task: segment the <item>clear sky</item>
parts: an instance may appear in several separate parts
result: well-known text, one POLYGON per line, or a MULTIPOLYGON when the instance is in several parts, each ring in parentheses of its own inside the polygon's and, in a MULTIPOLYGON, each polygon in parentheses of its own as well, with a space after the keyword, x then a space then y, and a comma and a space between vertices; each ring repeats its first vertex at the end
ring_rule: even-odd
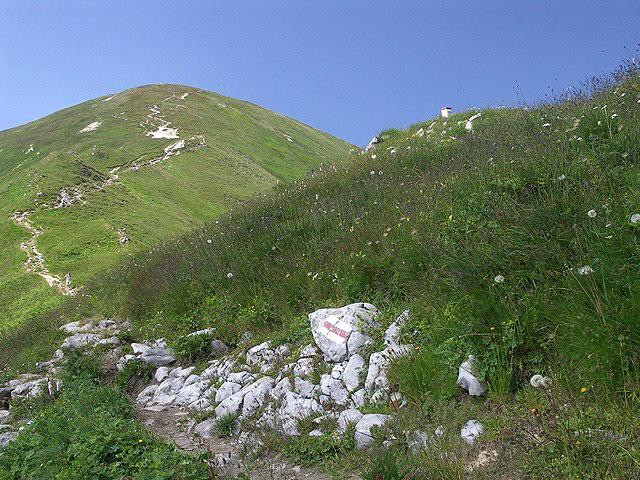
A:
POLYGON ((10 128, 91 98, 149 83, 181 83, 252 101, 363 146, 382 128, 401 128, 436 115, 443 104, 454 106, 454 110, 540 101, 594 75, 610 71, 636 54, 640 37, 640 1, 507 0, 503 1, 316 1, 146 1, 90 0, 62 1, 0 0, 0 129, 10 128))

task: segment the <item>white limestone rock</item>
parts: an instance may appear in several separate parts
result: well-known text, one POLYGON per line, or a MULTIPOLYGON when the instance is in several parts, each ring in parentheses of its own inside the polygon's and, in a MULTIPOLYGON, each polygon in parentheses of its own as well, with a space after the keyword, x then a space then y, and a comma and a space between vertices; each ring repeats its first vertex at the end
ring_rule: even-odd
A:
POLYGON ((89 346, 94 346, 101 340, 101 336, 97 334, 82 333, 78 333, 66 338, 62 344, 60 348, 63 349, 78 349, 83 348, 89 346))
POLYGON ((343 433, 347 429, 349 425, 356 425, 364 415, 357 409, 347 409, 340 413, 338 417, 338 432, 343 433))
POLYGON ((0 448, 6 448, 9 444, 10 442, 14 441, 17 437, 18 433, 17 432, 9 431, 10 432, 0 433, 0 448))
POLYGON ((256 387, 249 390, 244 397, 242 412, 242 417, 245 418, 251 417, 259 408, 263 406, 273 388, 274 380, 269 377, 262 377, 268 379, 257 384, 256 387))
POLYGON ((352 392, 358 389, 361 384, 361 375, 366 366, 366 363, 363 357, 359 354, 354 354, 347 363, 342 374, 342 379, 349 392, 352 392))
POLYGON ((157 369, 155 374, 154 377, 157 382, 161 382, 168 376, 169 372, 169 368, 165 366, 162 366, 157 369))
POLYGON ((284 377, 278 382, 271 392, 271 397, 275 399, 280 399, 286 396, 288 392, 292 391, 292 387, 290 379, 288 377, 284 377))
POLYGON ((242 389, 222 401, 215 409, 216 416, 233 415, 240 413, 245 395, 254 389, 260 388, 263 383, 269 383, 273 386, 274 379, 270 377, 266 376, 259 379, 255 382, 242 388, 242 389))
POLYGON ((366 330, 377 324, 377 319, 380 311, 374 306, 366 303, 354 303, 341 308, 329 309, 321 309, 311 313, 309 317, 312 333, 316 344, 324 354, 327 360, 333 362, 343 362, 356 353, 360 352, 371 338, 366 334, 366 330))
POLYGON ((399 345, 400 337, 400 332, 402 327, 409 319, 409 310, 404 310, 400 316, 389 326, 385 332, 384 337, 384 341, 386 346, 391 347, 399 345))
POLYGON ((475 375, 475 368, 476 359, 473 355, 469 355, 468 359, 460 365, 457 384, 464 389, 468 391, 469 395, 474 396, 482 396, 486 391, 486 384, 478 379, 475 375))
POLYGON ((203 438, 211 438, 215 436, 215 431, 218 420, 217 418, 209 418, 197 424, 194 428, 194 432, 198 435, 203 438))
POLYGON ((301 395, 306 398, 311 398, 315 395, 318 390, 318 386, 313 384, 310 382, 299 377, 294 377, 294 387, 295 391, 301 395))
POLYGON ((355 437, 357 448, 362 449, 369 447, 374 443, 374 438, 371 431, 371 427, 382 427, 391 417, 390 415, 376 414, 367 414, 362 416, 356 425, 355 430, 355 437))
POLYGON ((216 394, 215 401, 219 403, 236 393, 242 389, 242 385, 238 383, 231 381, 227 381, 221 385, 218 389, 216 394))
POLYGON ((462 428, 460 433, 461 437, 467 444, 472 445, 479 436, 483 434, 484 430, 483 425, 479 421, 475 420, 469 420, 462 428))

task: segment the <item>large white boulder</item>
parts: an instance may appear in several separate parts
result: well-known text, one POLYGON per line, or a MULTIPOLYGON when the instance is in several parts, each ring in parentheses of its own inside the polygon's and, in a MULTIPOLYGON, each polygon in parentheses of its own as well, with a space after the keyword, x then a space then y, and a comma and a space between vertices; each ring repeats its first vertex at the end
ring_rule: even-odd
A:
POLYGON ((469 355, 468 359, 464 362, 463 362, 459 368, 459 373, 457 383, 459 386, 468 391, 469 395, 474 396, 482 396, 486 391, 486 384, 478 379, 475 375, 475 367, 476 359, 473 355, 469 355))
POLYGON ((390 415, 376 414, 367 414, 362 416, 356 425, 355 430, 355 437, 357 448, 362 449, 371 446, 374 442, 374 438, 371 431, 371 427, 382 427, 391 417, 390 415))
POLYGON ((380 313, 375 306, 365 303, 355 303, 340 308, 330 309, 321 309, 309 314, 310 325, 315 342, 324 354, 327 360, 334 362, 343 362, 353 355, 360 352, 371 339, 366 333, 369 328, 377 324, 377 319, 380 313))

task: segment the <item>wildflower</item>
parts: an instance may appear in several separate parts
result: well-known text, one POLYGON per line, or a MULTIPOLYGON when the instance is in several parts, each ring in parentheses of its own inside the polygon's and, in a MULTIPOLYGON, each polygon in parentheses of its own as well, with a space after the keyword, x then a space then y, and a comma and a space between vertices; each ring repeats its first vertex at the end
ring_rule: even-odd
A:
POLYGON ((550 127, 551 125, 550 123, 546 123, 541 126, 545 127, 550 127))
POLYGON ((587 212, 588 217, 593 218, 595 218, 597 215, 597 213, 595 209, 592 209, 587 212))
POLYGON ((371 157, 372 159, 376 159, 377 157, 376 153, 375 155, 374 153, 371 157))
POLYGON ((557 178, 560 181, 562 181, 566 179, 566 175, 562 174, 557 178))
POLYGON ((635 214, 631 214, 629 217, 628 223, 632 226, 636 227, 640 226, 640 213, 633 213, 635 214))
POLYGON ((375 175, 375 171, 372 170, 370 173, 370 175, 375 175))
POLYGON ((593 268, 591 266, 587 265, 581 267, 577 270, 580 275, 588 275, 594 272, 593 268))
POLYGON ((619 116, 617 115, 619 114, 615 113, 611 115, 611 119, 613 119, 619 116))
POLYGON ((212 243, 212 240, 211 239, 207 239, 207 243, 210 244, 212 243))
POLYGON ((382 175, 383 173, 384 172, 380 171, 379 170, 378 175, 382 175))
POLYGON ((494 282, 498 284, 502 283, 505 281, 505 277, 503 275, 499 274, 494 277, 494 282))
POLYGON ((588 391, 588 387, 581 387, 580 389, 580 393, 584 393, 588 391))
POLYGON ((227 278, 230 279, 233 277, 233 273, 232 272, 228 272, 227 274, 227 278))
POLYGON ((548 388, 550 387, 552 382, 551 378, 543 376, 539 374, 538 374, 531 376, 530 382, 531 386, 535 388, 548 388))

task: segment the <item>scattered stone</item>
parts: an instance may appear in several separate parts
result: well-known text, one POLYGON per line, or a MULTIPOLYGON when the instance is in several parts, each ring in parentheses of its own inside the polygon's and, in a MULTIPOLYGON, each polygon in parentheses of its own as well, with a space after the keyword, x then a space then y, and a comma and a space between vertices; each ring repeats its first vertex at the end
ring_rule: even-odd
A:
POLYGON ((459 369, 459 373, 457 383, 459 386, 468 391, 469 395, 474 396, 482 396, 486 391, 486 384, 478 379, 475 375, 475 370, 474 368, 476 359, 473 355, 469 355, 468 360, 462 363, 459 369))
POLYGON ((364 151, 365 153, 379 144, 382 143, 383 140, 381 136, 374 136, 367 146, 365 147, 364 151))
POLYGON ((484 430, 483 425, 479 421, 475 420, 469 420, 463 427, 460 434, 462 439, 466 441, 468 445, 472 445, 479 436, 483 434, 484 430))
POLYGON ((157 369, 154 377, 157 382, 161 382, 168 376, 169 372, 169 368, 165 366, 162 366, 157 369))
POLYGON ((63 349, 80 349, 89 346, 94 346, 101 340, 101 336, 97 334, 79 333, 66 338, 62 344, 60 348, 63 349))
POLYGON ((364 415, 357 409, 347 409, 340 413, 338 417, 338 430, 341 434, 346 430, 349 425, 356 425, 364 415))
POLYGON ((391 418, 389 415, 377 414, 367 414, 362 416, 356 425, 355 430, 355 437, 357 448, 362 449, 369 447, 374 443, 374 438, 371 431, 371 427, 382 427, 391 418))
POLYGON ((361 372, 366 368, 366 363, 363 357, 359 354, 354 354, 347 363, 342 374, 342 379, 349 392, 352 392, 358 389, 361 384, 361 372))
POLYGON ((211 342, 212 357, 216 358, 221 357, 225 355, 229 352, 229 347, 225 343, 218 339, 214 339, 211 342))
POLYGON ((9 431, 10 432, 0 433, 0 448, 6 448, 10 442, 14 441, 17 437, 18 433, 17 432, 9 431))
POLYGON ((211 438, 215 435, 215 431, 218 419, 216 418, 209 418, 197 424, 194 428, 195 433, 203 438, 211 438))

